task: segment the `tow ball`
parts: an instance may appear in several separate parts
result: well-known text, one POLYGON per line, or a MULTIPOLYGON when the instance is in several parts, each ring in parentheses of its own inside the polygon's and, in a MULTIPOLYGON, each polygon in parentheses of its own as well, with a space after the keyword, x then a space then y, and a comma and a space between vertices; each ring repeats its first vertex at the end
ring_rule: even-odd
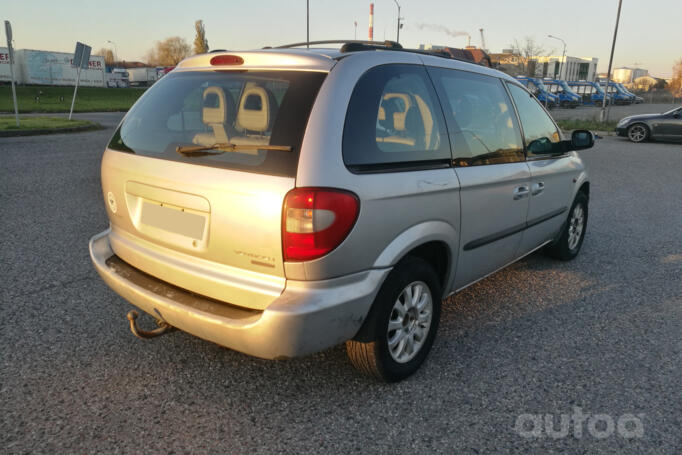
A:
POLYGON ((132 310, 127 313, 127 318, 129 322, 131 332, 137 337, 143 339, 149 339, 157 337, 169 332, 174 328, 162 320, 156 319, 156 323, 158 328, 148 331, 140 329, 137 325, 136 321, 139 315, 137 311, 132 310))

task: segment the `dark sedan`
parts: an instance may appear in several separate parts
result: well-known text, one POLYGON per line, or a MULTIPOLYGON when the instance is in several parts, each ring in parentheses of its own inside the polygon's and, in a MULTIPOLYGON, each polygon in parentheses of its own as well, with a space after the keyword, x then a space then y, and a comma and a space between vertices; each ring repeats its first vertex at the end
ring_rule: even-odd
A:
POLYGON ((662 140, 671 140, 675 141, 682 140, 682 107, 677 107, 669 111, 658 114, 648 114, 629 116, 620 120, 616 127, 616 131, 619 136, 626 136, 633 142, 642 142, 649 139, 662 140))

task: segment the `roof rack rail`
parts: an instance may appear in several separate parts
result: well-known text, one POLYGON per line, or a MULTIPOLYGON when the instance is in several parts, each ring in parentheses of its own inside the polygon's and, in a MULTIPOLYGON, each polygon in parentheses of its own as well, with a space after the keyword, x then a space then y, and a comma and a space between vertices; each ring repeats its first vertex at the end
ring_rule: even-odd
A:
MULTIPOLYGON (((344 53, 372 50, 387 50, 408 52, 439 57, 470 63, 478 63, 474 60, 453 55, 445 50, 441 49, 414 49, 404 48, 397 42, 388 40, 384 41, 346 40, 325 40, 321 41, 315 41, 295 43, 273 47, 279 49, 324 44, 342 44, 339 52, 344 53)), ((272 46, 267 46, 262 49, 272 49, 272 46)))
MULTIPOLYGON (((311 45, 330 44, 343 44, 344 46, 349 45, 363 45, 368 46, 361 50, 366 50, 371 48, 380 49, 402 49, 402 46, 398 43, 390 40, 382 41, 345 40, 325 40, 321 41, 314 41, 295 43, 273 47, 277 49, 298 47, 311 45)), ((273 48, 268 46, 267 48, 273 48)))

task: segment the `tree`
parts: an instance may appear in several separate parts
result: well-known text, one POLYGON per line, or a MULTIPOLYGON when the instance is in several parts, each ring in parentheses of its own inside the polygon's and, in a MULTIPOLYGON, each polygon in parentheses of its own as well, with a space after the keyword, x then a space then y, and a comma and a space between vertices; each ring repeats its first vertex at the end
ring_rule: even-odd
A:
POLYGON ((678 59, 673 66, 673 73, 671 81, 668 86, 668 90, 676 96, 682 96, 682 58, 678 59))
POLYGON ((209 50, 208 42, 205 35, 205 30, 204 25, 202 20, 196 20, 195 23, 195 27, 196 35, 193 44, 194 54, 198 54, 207 53, 209 50))
POLYGON ((535 70, 535 58, 544 54, 548 56, 551 52, 547 52, 541 44, 535 41, 535 39, 531 37, 525 37, 523 43, 520 43, 515 37, 514 41, 510 46, 514 54, 518 55, 520 63, 525 73, 530 76, 534 76, 535 70))
POLYGON ((103 56, 105 60, 105 64, 108 66, 113 66, 114 60, 114 55, 111 49, 104 48, 100 48, 95 55, 99 55, 103 56))
POLYGON ((156 42, 154 47, 148 51, 145 57, 147 64, 154 66, 175 66, 182 60, 190 55, 191 48, 185 39, 175 36, 177 37, 171 37, 159 42, 156 42))

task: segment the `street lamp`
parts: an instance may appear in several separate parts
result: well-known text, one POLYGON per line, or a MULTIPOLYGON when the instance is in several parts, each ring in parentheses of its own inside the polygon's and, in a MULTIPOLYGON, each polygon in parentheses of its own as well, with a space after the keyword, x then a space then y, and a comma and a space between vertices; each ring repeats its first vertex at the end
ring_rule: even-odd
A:
MULTIPOLYGON (((554 36, 550 34, 548 37, 551 38, 559 40, 563 43, 563 49, 562 58, 560 64, 559 75, 561 78, 562 74, 562 70, 564 66, 564 62, 566 50, 566 44, 564 40, 558 37, 554 36)), ((563 78, 564 79, 566 79, 565 74, 563 78)))
POLYGON ((399 42, 399 35, 401 27, 401 20, 400 13, 401 7, 397 0, 394 0, 395 4, 396 4, 398 9, 397 28, 397 35, 396 42, 399 42))
POLYGON ((114 58, 118 63, 118 56, 117 47, 116 43, 110 40, 107 40, 107 43, 110 43, 114 45, 114 58))

